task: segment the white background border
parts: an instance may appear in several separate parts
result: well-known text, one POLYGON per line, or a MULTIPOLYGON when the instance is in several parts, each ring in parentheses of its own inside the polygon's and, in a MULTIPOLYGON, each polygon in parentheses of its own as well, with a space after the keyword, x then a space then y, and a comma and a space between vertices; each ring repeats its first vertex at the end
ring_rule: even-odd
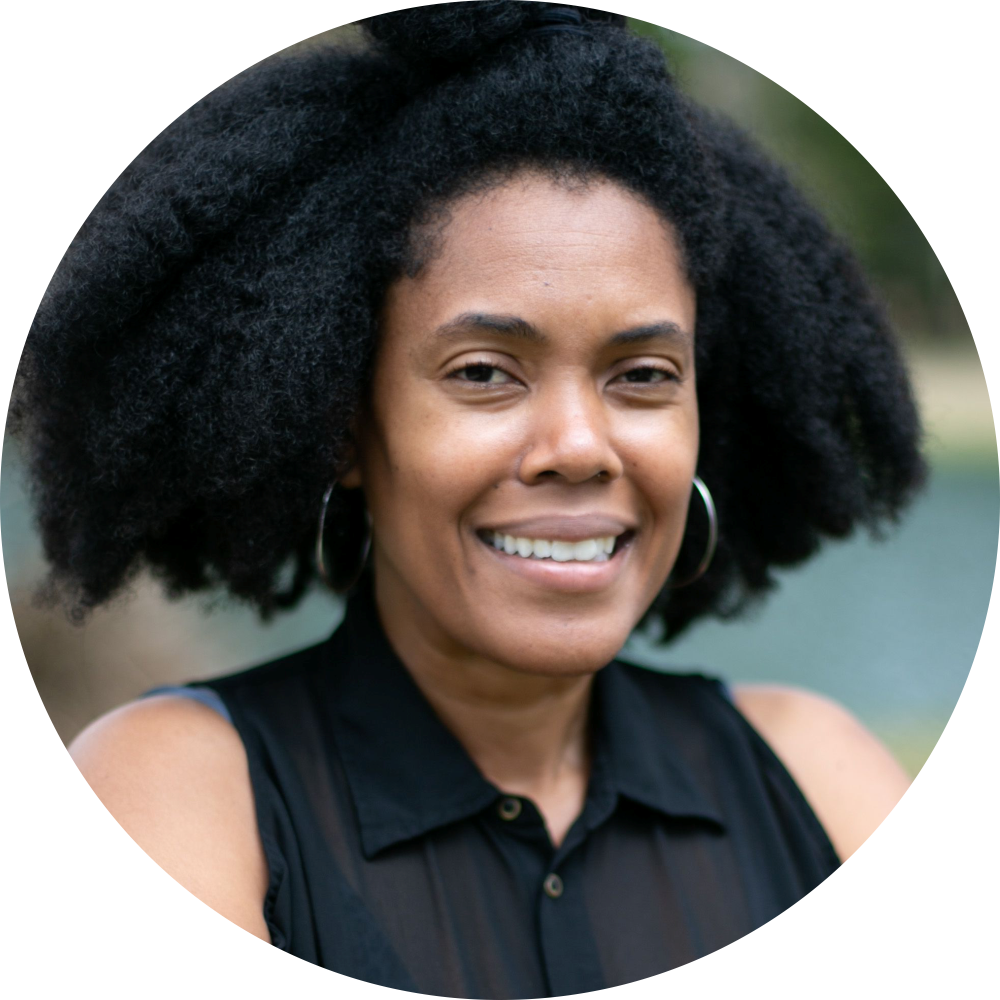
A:
MULTIPOLYGON (((878 169, 919 223, 952 280, 975 336, 993 399, 998 389, 995 311, 997 253, 995 33, 981 1, 938 4, 845 0, 833 5, 771 0, 689 0, 685 4, 605 3, 606 8, 654 21, 713 45, 780 83, 839 129, 878 169)), ((0 344, 4 406, 26 331, 49 278, 71 237, 113 178, 155 134, 197 99, 253 62, 293 42, 354 18, 398 5, 366 2, 175 0, 169 5, 96 1, 18 4, 5 12, 4 335, 0 344)), ((107 997, 273 996, 280 991, 303 997, 383 993, 290 958, 241 932, 189 895, 142 854, 98 803, 62 748, 28 675, 7 602, 0 602, 0 647, 6 672, 0 712, 4 815, 0 832, 6 875, 2 913, 3 985, 11 996, 63 996, 80 989, 107 997)), ((996 743, 998 615, 994 599, 976 662, 951 722, 911 791, 861 851, 814 893, 761 930, 695 964, 617 991, 621 994, 775 997, 983 995, 996 980, 992 959, 1000 928, 994 915, 998 886, 996 743)))

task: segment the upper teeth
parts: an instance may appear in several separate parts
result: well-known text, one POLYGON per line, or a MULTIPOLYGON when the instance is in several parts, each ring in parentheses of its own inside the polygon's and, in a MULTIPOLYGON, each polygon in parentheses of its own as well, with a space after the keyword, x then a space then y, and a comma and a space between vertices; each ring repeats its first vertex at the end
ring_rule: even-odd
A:
POLYGON ((614 548, 615 536, 595 537, 576 542, 518 537, 492 531, 491 540, 494 547, 509 554, 529 558, 552 559, 559 562, 572 561, 607 561, 614 548))

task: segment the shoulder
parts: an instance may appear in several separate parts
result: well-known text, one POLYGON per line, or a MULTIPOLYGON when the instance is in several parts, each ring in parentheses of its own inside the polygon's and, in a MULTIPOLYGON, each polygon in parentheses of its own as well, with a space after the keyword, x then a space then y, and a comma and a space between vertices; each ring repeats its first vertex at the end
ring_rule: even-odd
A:
POLYGON ((840 858, 844 861, 864 842, 890 812, 909 785, 909 778, 885 747, 844 708, 820 695, 789 687, 755 685, 734 687, 733 696, 737 708, 768 744, 792 776, 825 829, 840 858))
POLYGON ((139 846, 171 876, 219 913, 265 940, 270 939, 263 916, 263 904, 268 882, 267 867, 259 837, 245 750, 235 727, 210 708, 184 696, 159 695, 126 705, 93 722, 70 744, 70 752, 83 775, 112 815, 139 846))

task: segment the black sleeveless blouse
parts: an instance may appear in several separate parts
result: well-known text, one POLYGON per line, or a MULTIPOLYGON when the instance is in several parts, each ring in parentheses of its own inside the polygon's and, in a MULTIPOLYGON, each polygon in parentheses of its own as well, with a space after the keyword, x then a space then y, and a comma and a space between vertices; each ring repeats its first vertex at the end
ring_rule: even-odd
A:
POLYGON ((341 974, 385 986, 446 997, 523 998, 573 994, 623 984, 669 970, 722 947, 771 919, 823 881, 840 863, 824 831, 786 770, 734 707, 720 682, 697 674, 664 674, 614 661, 596 675, 591 716, 592 770, 584 809, 559 847, 555 848, 532 801, 505 793, 487 781, 435 714, 391 648, 380 626, 372 597, 365 591, 350 600, 345 620, 329 641, 272 663, 200 685, 218 693, 246 747, 260 833, 271 878, 263 908, 274 946, 341 974))

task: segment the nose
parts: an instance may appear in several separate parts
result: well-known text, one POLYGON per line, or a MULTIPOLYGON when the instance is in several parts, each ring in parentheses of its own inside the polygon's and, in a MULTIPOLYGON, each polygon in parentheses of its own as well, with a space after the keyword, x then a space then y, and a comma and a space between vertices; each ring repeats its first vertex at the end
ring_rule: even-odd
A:
POLYGON ((521 460, 519 474, 521 481, 530 485, 548 478, 557 478, 572 483, 582 483, 597 478, 608 483, 622 476, 624 467, 613 442, 608 409, 594 386, 565 385, 538 397, 534 403, 529 430, 530 443, 521 460))

